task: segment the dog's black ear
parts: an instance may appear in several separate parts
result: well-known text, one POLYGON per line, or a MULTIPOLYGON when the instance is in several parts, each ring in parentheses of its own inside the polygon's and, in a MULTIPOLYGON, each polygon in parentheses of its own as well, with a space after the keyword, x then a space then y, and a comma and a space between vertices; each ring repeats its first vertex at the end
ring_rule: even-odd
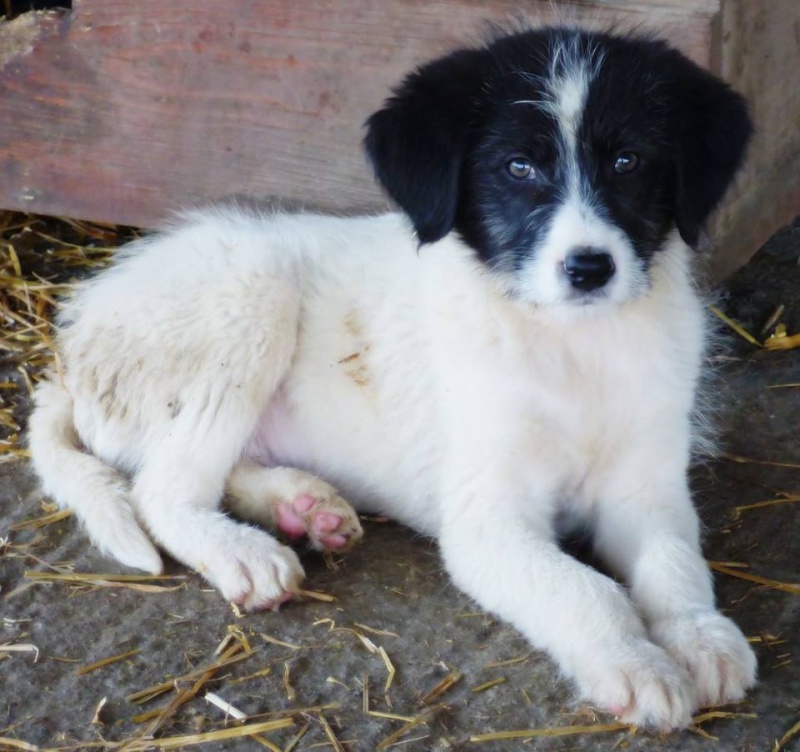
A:
POLYGON ((675 125, 678 130, 676 149, 677 171, 675 221, 682 238, 689 246, 696 246, 703 225, 725 194, 743 160, 753 129, 747 106, 743 97, 720 80, 686 60, 682 58, 683 70, 677 80, 673 82, 677 114, 675 125))
POLYGON ((379 181, 387 193, 411 219, 420 243, 430 243, 441 239, 453 228, 459 197, 459 186, 462 163, 475 123, 477 96, 480 90, 484 54, 477 50, 462 50, 424 66, 407 77, 381 109, 369 118, 366 124, 365 147, 379 181))

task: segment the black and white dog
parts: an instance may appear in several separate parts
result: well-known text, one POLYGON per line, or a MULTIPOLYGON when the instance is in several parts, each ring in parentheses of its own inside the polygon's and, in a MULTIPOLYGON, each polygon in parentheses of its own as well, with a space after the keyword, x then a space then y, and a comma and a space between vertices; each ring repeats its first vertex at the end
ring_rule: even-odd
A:
POLYGON ((310 214, 260 216, 229 208, 190 213, 176 230, 131 245, 112 268, 81 287, 60 313, 59 370, 37 388, 29 438, 34 464, 48 493, 78 514, 97 545, 127 565, 157 573, 162 566, 156 545, 199 572, 227 598, 252 609, 275 607, 295 593, 304 575, 295 553, 261 528, 307 537, 316 548, 345 549, 362 535, 355 508, 386 514, 438 539, 447 569, 459 587, 550 653, 586 698, 631 722, 667 729, 686 726, 697 706, 738 700, 755 681, 755 657, 738 628, 715 609, 711 580, 700 549, 698 522, 687 485, 695 395, 704 343, 704 312, 692 283, 692 246, 741 162, 752 127, 742 98, 668 46, 652 39, 550 28, 497 37, 482 48, 457 51, 412 73, 367 124, 366 147, 381 184, 406 214, 340 219, 310 214), (596 553, 625 587, 562 552, 557 538, 575 527, 592 531, 596 553), (226 492, 234 515, 262 527, 237 522, 219 510, 226 492))

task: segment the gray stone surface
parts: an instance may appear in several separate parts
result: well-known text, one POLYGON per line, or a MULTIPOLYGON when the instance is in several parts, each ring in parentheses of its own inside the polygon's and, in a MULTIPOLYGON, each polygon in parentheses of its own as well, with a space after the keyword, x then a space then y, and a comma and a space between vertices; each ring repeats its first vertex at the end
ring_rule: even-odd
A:
MULTIPOLYGON (((625 732, 479 744, 468 741, 471 735, 495 731, 612 721, 577 702, 549 659, 532 650, 515 630, 482 613, 448 582, 433 543, 389 522, 366 522, 366 541, 333 571, 318 556, 307 555, 308 587, 335 595, 335 603, 307 601, 289 605, 279 612, 239 617, 194 574, 176 591, 156 593, 55 584, 28 584, 24 570, 46 570, 45 564, 65 563, 82 572, 121 572, 93 550, 71 519, 34 531, 9 532, 10 525, 42 514, 35 484, 24 463, 0 465, 0 537, 9 537, 0 555, 0 643, 31 643, 40 653, 11 652, 0 659, 0 735, 43 747, 66 746, 85 750, 93 741, 125 739, 143 726, 132 723, 133 715, 164 704, 166 696, 140 707, 126 701, 125 695, 205 664, 232 624, 246 632, 255 651, 247 660, 223 670, 207 687, 245 713, 256 714, 330 704, 322 713, 345 750, 372 750, 404 722, 363 713, 361 684, 369 677, 371 710, 414 717, 423 710, 421 698, 454 670, 463 678, 434 702, 444 705, 400 739, 397 749, 578 750, 768 750, 800 717, 800 597, 719 574, 716 578, 719 603, 753 638, 781 640, 779 645, 757 644, 761 681, 744 703, 724 709, 755 716, 712 719, 701 726, 716 742, 690 731, 663 737, 625 732), (354 633, 339 628, 355 629, 385 650, 397 672, 386 693, 387 667, 354 633), (140 651, 128 659, 78 677, 78 667, 133 649, 140 651), (481 693, 473 689, 497 677, 505 681, 481 693), (90 723, 104 697, 103 725, 90 723), (295 649, 266 641, 260 634, 299 646, 295 649), (234 682, 270 666, 270 674, 234 682), (287 698, 286 669, 295 698, 287 698), (357 624, 395 634, 376 634, 357 624)), ((725 452, 797 467, 735 462, 725 457, 700 464, 692 475, 698 506, 706 527, 706 549, 709 559, 748 563, 750 573, 788 582, 799 582, 798 503, 786 503, 734 515, 734 507, 800 492, 800 388, 767 389, 776 384, 800 382, 800 350, 766 353, 734 338, 711 362, 720 436, 725 452)), ((800 223, 783 231, 719 292, 720 306, 756 333, 778 303, 788 306, 783 319, 792 333, 800 331, 800 223)), ((176 713, 162 735, 194 733, 220 727, 225 714, 198 697, 176 713)), ((316 712, 309 713, 310 727, 295 749, 333 749, 316 712)), ((306 721, 298 712, 293 730, 279 730, 267 736, 281 750, 306 721)), ((207 743, 208 750, 264 749, 256 740, 207 743)), ((800 749, 797 737, 785 749, 800 749)))

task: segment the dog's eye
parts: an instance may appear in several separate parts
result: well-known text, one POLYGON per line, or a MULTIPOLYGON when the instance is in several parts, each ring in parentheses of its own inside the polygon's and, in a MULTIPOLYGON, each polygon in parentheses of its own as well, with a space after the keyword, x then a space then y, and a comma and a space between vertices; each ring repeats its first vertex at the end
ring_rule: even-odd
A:
POLYGON ((625 151, 619 153, 616 158, 614 166, 614 171, 619 174, 624 174, 629 173, 635 170, 639 163, 639 157, 633 152, 625 151))
POLYGON ((506 166, 507 172, 516 179, 520 180, 532 178, 535 174, 531 163, 528 159, 521 157, 516 157, 509 161, 506 166))

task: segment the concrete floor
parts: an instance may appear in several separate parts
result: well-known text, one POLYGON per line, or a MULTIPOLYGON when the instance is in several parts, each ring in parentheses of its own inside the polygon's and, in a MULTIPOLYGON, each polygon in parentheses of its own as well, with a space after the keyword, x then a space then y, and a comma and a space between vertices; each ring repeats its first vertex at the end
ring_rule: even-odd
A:
MULTIPOLYGON (((0 465, 0 536, 9 538, 0 555, 0 643, 34 644, 40 653, 12 652, 0 658, 0 736, 46 747, 90 748, 91 742, 125 739, 143 726, 132 723, 133 715, 164 704, 166 696, 140 707, 126 701, 125 695, 207 663, 232 624, 244 631, 255 651, 249 658, 222 671, 161 730, 165 736, 203 732, 221 726, 225 713, 201 699, 208 688, 245 713, 258 714, 294 709, 294 727, 265 735, 281 750, 307 722, 311 725, 294 749, 336 748, 320 717, 346 750, 373 750, 405 722, 364 713, 362 685, 369 677, 370 710, 417 718, 426 706, 421 699, 454 671, 463 677, 428 703, 439 706, 398 740, 398 749, 579 750, 648 750, 654 752, 705 750, 766 751, 800 719, 800 596, 721 575, 716 576, 719 603, 757 642, 761 682, 744 703, 724 709, 740 715, 709 720, 701 728, 718 741, 689 731, 665 737, 624 732, 481 743, 469 742, 470 736, 495 731, 611 722, 575 700, 547 657, 533 651, 514 630, 483 614, 448 582, 433 544, 390 522, 366 522, 366 541, 333 571, 318 556, 307 556, 308 588, 335 595, 334 603, 308 601, 290 605, 277 614, 238 616, 194 575, 178 590, 154 593, 54 584, 28 584, 24 570, 46 571, 45 563, 72 563, 79 572, 121 571, 95 553, 71 519, 34 531, 9 532, 10 525, 42 514, 35 483, 24 464, 0 465), (83 665, 138 648, 136 655, 81 676, 75 671, 83 665), (355 632, 383 648, 397 672, 386 693, 387 665, 355 632), (97 705, 106 697, 100 723, 92 723, 97 705), (473 690, 496 678, 504 681, 481 692, 473 690), (271 672, 235 682, 271 666, 271 672), (303 714, 299 709, 329 705, 303 714)), ((701 465, 693 472, 697 503, 707 528, 706 553, 711 560, 748 563, 748 572, 784 582, 799 582, 798 503, 783 503, 735 515, 732 508, 800 492, 800 388, 767 389, 770 385, 800 382, 800 350, 773 353, 757 349, 734 336, 712 362, 721 438, 727 453, 796 467, 737 462, 725 457, 701 465)), ((779 233, 758 256, 719 291, 720 306, 755 333, 780 302, 790 332, 800 332, 800 221, 779 233)), ((206 744, 209 750, 264 749, 258 741, 247 739, 206 744)), ((800 735, 783 748, 800 750, 800 735)))

